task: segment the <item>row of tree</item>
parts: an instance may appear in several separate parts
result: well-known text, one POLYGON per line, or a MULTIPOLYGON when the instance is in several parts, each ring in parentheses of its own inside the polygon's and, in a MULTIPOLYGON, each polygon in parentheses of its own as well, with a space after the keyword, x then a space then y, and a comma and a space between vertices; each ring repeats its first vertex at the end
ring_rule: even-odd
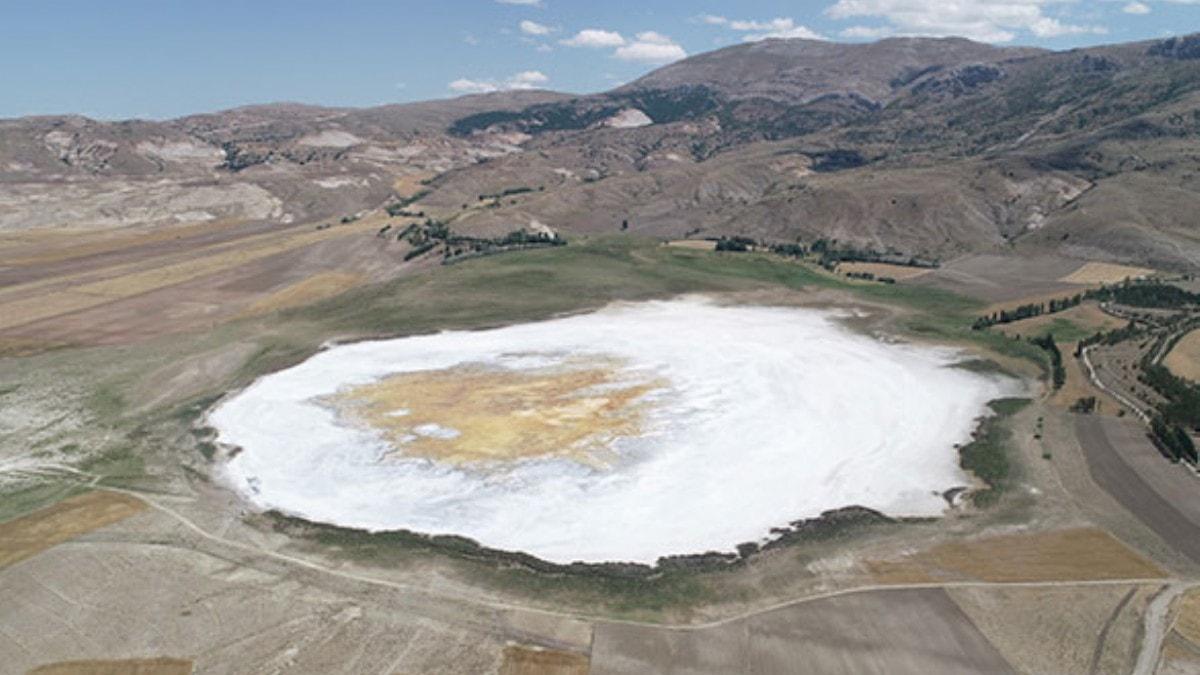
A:
POLYGON ((1030 303, 1019 306, 1012 310, 1000 310, 989 315, 979 317, 972 323, 972 329, 981 330, 999 324, 1004 324, 1038 316, 1044 314, 1053 314, 1079 305, 1086 298, 1082 293, 1059 299, 1052 299, 1047 303, 1030 303))

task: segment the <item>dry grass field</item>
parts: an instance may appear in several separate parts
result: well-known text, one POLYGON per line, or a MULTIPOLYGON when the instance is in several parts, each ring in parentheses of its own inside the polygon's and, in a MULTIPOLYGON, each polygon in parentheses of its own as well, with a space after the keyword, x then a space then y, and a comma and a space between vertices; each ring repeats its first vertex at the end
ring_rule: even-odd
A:
POLYGON ((108 660, 86 660, 62 662, 40 666, 29 671, 29 675, 190 675, 193 671, 193 666, 190 660, 161 657, 159 658, 108 660))
POLYGON ((902 265, 897 265, 885 263, 855 262, 845 262, 838 265, 838 272, 870 273, 878 277, 889 277, 899 281, 917 278, 930 273, 933 268, 926 268, 902 265))
POLYGON ((94 491, 65 499, 53 505, 35 512, 0 524, 0 569, 31 557, 42 551, 80 535, 127 518, 143 510, 146 506, 142 501, 126 495, 107 491, 94 491))
POLYGON ((1045 532, 1003 535, 940 544, 897 560, 868 562, 867 567, 880 583, 926 583, 941 581, 1028 582, 1163 578, 1165 574, 1156 564, 1130 549, 1102 530, 1089 528, 1045 532))
POLYGON ((533 648, 517 645, 509 645, 504 648, 503 659, 499 673, 501 675, 587 675, 589 671, 589 658, 583 654, 557 650, 533 648))
POLYGON ((258 315, 289 308, 298 307, 337 295, 361 283, 364 275, 344 272, 332 271, 319 273, 274 292, 252 303, 245 311, 244 315, 258 315))
POLYGON ((1141 278, 1153 274, 1156 270, 1102 262, 1087 262, 1076 270, 1064 276, 1059 280, 1067 283, 1085 285, 1110 284, 1118 283, 1128 278, 1141 278))
POLYGON ((1181 339, 1171 350, 1164 359, 1164 365, 1178 376, 1189 379, 1195 382, 1200 382, 1200 330, 1193 330, 1181 339))

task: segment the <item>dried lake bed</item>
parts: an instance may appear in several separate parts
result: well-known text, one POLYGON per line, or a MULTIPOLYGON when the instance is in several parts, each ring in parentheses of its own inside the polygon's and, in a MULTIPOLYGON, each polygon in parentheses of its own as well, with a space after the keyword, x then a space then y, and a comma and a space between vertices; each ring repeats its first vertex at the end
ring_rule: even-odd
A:
POLYGON ((1018 382, 952 367, 965 356, 953 349, 880 340, 845 328, 836 312, 806 308, 726 305, 690 296, 676 300, 618 304, 594 313, 476 332, 452 332, 334 346, 293 367, 264 377, 221 403, 208 417, 221 442, 238 448, 223 468, 225 478, 253 504, 321 522, 371 530, 400 529, 470 537, 486 547, 524 551, 553 562, 654 561, 665 555, 731 550, 740 543, 767 539, 771 528, 835 508, 857 504, 895 516, 934 516, 946 509, 942 491, 971 482, 959 467, 955 444, 967 441, 989 401, 1018 392, 1018 382))

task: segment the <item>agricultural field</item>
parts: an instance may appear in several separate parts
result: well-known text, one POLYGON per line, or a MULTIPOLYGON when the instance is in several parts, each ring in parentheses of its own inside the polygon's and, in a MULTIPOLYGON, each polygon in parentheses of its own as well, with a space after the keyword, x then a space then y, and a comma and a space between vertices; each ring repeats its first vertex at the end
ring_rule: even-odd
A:
POLYGON ((1167 354, 1163 362, 1166 367, 1180 377, 1186 378, 1195 382, 1200 382, 1200 329, 1190 332, 1177 342, 1167 354))
MULTIPOLYGON (((0 454, 10 467, 5 486, 12 562, 0 572, 0 590, 18 600, 0 611, 6 624, 37 611, 44 618, 0 639, 0 649, 18 653, 20 667, 104 667, 158 630, 158 617, 138 609, 154 605, 181 617, 242 616, 219 629, 183 622, 146 657, 190 661, 197 670, 227 667, 236 659, 326 670, 332 658, 358 673, 398 661, 420 671, 452 655, 465 672, 633 672, 647 667, 666 644, 680 660, 710 665, 781 664, 803 652, 832 665, 850 657, 823 625, 870 626, 863 639, 882 640, 886 651, 845 661, 851 671, 910 658, 915 670, 952 660, 983 672, 1054 662, 1051 655, 1021 657, 1010 646, 1022 636, 990 626, 976 609, 1042 583, 1080 596, 1071 625, 1102 624, 1117 591, 1165 582, 1180 571, 1178 560, 1162 563, 1115 539, 1073 507, 1071 493, 1049 472, 1025 470, 1025 452, 1017 449, 1051 411, 1038 392, 1044 352, 1020 340, 969 327, 985 302, 921 286, 847 282, 812 266, 768 253, 719 253, 668 246, 632 236, 577 238, 564 247, 508 253, 444 267, 413 266, 382 282, 344 272, 317 272, 317 281, 284 283, 267 273, 241 281, 249 310, 213 316, 206 330, 173 329, 108 344, 7 357, 0 391, 23 393, 6 420, 37 420, 37 426, 0 437, 0 454), (308 358, 335 339, 339 342, 501 326, 592 312, 613 302, 670 299, 690 292, 737 304, 843 311, 846 329, 959 349, 964 369, 1026 379, 1034 401, 1001 417, 1010 434, 986 450, 1007 457, 1007 478, 989 507, 956 500, 942 522, 917 519, 888 522, 860 516, 798 524, 786 543, 718 567, 684 568, 656 578, 609 576, 586 567, 566 574, 498 551, 398 535, 372 535, 256 513, 216 475, 224 456, 204 417, 221 395, 308 358), (85 650, 43 639, 65 628, 75 604, 101 602, 112 610, 73 625, 103 638, 85 650), (370 655, 318 647, 331 634, 355 644, 379 635, 401 636, 388 651, 370 655), (758 634, 792 635, 785 643, 757 641, 716 656, 713 649, 751 627, 758 634), (928 636, 894 631, 916 618, 936 627, 937 651, 915 656, 928 636), (102 573, 101 559, 123 570, 119 581, 99 588, 82 567, 102 573), (304 599, 273 590, 293 574, 304 578, 304 599), (122 638, 101 627, 110 615, 122 616, 122 638), (142 541, 172 541, 170 550, 145 550, 142 541), (170 581, 151 588, 137 581, 149 576, 170 581), (899 595, 853 590, 893 586, 899 595), (832 588, 852 595, 819 599, 832 588), (30 577, 55 580, 53 592, 30 577)), ((1100 663, 1133 659, 1145 598, 1138 590, 1114 620, 1100 663)), ((525 383, 500 379, 488 386, 557 392, 558 382, 525 383)), ((52 315, 65 341, 89 339, 86 331, 52 315)), ((382 390, 356 395, 394 410, 393 395, 382 390)), ((343 237, 380 246, 373 227, 343 237)), ((1076 664, 1088 647, 1060 657, 1076 664)))

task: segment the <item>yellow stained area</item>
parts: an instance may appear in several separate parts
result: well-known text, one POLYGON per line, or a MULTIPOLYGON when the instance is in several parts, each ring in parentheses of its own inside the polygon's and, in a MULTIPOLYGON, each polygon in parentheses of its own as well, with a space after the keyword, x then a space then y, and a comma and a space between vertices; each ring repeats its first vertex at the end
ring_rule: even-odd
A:
POLYGON ((336 396, 334 403, 345 413, 383 432, 402 454, 457 464, 484 461, 505 461, 541 457, 564 457, 600 467, 608 464, 608 445, 614 438, 635 436, 642 432, 646 408, 645 394, 664 385, 660 380, 630 382, 614 363, 592 361, 554 368, 519 371, 475 365, 393 375, 371 384, 356 387, 336 396), (435 431, 452 430, 453 438, 435 431))

